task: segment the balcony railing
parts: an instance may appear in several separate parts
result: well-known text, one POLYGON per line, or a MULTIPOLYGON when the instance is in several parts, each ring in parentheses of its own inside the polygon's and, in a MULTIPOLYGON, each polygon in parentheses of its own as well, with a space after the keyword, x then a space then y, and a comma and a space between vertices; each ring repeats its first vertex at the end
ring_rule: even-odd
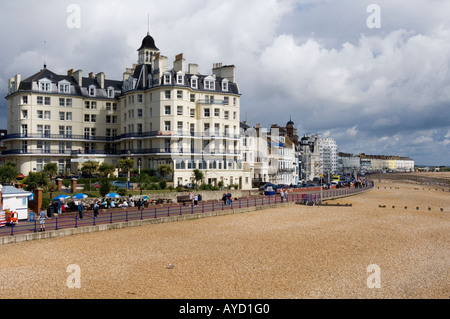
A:
POLYGON ((197 101, 198 104, 214 104, 225 105, 225 101, 224 100, 210 99, 202 99, 197 101))
POLYGON ((2 138, 2 141, 17 139, 47 139, 56 140, 60 139, 69 140, 74 140, 108 142, 113 142, 125 139, 131 139, 153 137, 172 137, 187 138, 191 137, 204 138, 223 138, 240 139, 240 134, 231 134, 227 132, 199 132, 181 131, 177 130, 175 131, 155 131, 123 134, 115 136, 96 136, 84 135, 62 134, 53 134, 31 133, 23 134, 21 133, 9 134, 2 138))
POLYGON ((25 155, 52 155, 71 156, 98 155, 112 155, 114 156, 133 155, 139 154, 144 155, 171 154, 169 155, 186 154, 200 154, 204 155, 231 156, 236 156, 241 154, 241 152, 236 150, 235 151, 227 150, 226 152, 222 151, 210 151, 199 149, 195 149, 193 150, 189 148, 178 149, 160 148, 152 148, 150 149, 142 149, 120 150, 116 151, 110 150, 58 150, 32 149, 20 149, 6 150, 1 152, 2 156, 25 155))

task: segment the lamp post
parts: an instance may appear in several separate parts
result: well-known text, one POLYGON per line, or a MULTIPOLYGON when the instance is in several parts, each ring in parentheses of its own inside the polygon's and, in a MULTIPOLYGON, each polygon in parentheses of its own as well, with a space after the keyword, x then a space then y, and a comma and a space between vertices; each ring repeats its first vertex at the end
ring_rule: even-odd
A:
MULTIPOLYGON (((130 182, 130 171, 128 168, 127 173, 127 190, 129 190, 130 182)), ((128 155, 127 159, 130 159, 130 156, 131 152, 132 151, 128 150, 128 155)))
POLYGON ((142 191, 141 176, 141 171, 140 173, 141 165, 141 159, 138 159, 138 166, 139 182, 140 194, 142 197, 142 191))

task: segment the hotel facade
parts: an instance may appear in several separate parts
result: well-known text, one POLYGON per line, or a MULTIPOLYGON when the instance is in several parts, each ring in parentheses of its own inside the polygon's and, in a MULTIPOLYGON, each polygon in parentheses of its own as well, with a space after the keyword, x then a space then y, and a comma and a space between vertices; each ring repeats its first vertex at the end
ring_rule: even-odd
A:
POLYGON ((26 175, 30 172, 41 171, 46 163, 57 163, 60 174, 77 174, 83 162, 94 161, 116 165, 121 157, 135 160, 135 167, 157 170, 159 164, 171 165, 174 171, 172 178, 175 185, 185 185, 193 181, 193 169, 200 169, 205 177, 203 182, 215 185, 221 180, 225 186, 238 184, 241 189, 251 189, 251 172, 244 170, 240 150, 240 91, 235 78, 236 67, 232 65, 214 64, 211 74, 201 75, 196 64, 187 64, 182 53, 176 56, 172 67, 168 67, 168 58, 161 54, 152 37, 148 33, 138 51, 138 62, 124 72, 122 80, 108 80, 103 72, 83 76, 82 70, 70 70, 64 75, 54 73, 46 67, 24 80, 19 73, 9 80, 7 100, 8 135, 2 139, 6 148, 3 154, 5 160, 16 163, 18 170, 26 175))

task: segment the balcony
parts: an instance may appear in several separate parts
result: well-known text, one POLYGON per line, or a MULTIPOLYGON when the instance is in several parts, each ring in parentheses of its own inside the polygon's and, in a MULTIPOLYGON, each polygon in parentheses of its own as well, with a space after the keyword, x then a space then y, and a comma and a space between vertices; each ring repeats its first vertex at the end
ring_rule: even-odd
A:
POLYGON ((214 104, 221 105, 225 105, 225 101, 224 100, 210 99, 200 99, 202 100, 197 100, 197 104, 203 104, 210 105, 214 104))

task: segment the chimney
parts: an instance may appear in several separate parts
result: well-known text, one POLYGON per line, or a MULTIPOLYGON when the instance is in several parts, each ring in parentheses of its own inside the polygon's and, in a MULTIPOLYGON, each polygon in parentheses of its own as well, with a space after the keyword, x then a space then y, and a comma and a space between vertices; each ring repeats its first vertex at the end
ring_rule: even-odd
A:
POLYGON ((96 80, 102 90, 103 89, 105 88, 105 74, 102 72, 101 72, 96 75, 96 80))
POLYGON ((94 77, 94 73, 92 72, 89 73, 89 78, 93 79, 94 77))
POLYGON ((74 71, 75 70, 71 69, 67 71, 67 75, 70 76, 72 76, 74 71))
POLYGON ((186 61, 183 57, 183 53, 179 54, 175 57, 174 65, 174 69, 176 72, 181 71, 185 72, 186 66, 185 68, 186 61))
POLYGON ((191 74, 196 75, 198 74, 198 64, 189 64, 189 72, 187 73, 191 74))
POLYGON ((73 77, 74 77, 77 83, 81 88, 82 84, 82 70, 77 70, 77 71, 73 73, 73 77))

